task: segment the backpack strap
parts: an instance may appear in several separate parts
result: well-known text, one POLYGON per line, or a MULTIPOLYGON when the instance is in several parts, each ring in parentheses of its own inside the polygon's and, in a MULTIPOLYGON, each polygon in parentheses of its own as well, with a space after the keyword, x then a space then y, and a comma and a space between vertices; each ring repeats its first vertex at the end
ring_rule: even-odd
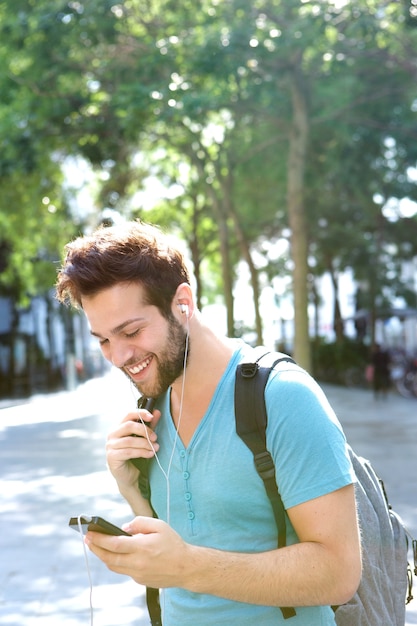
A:
MULTIPOLYGON (((143 498, 149 501, 154 517, 157 517, 155 512, 151 504, 151 493, 149 479, 149 467, 151 459, 141 458, 131 459, 131 461, 139 471, 138 487, 143 498)), ((159 593, 159 589, 148 587, 146 587, 146 601, 151 624, 153 626, 162 626, 161 611, 159 593)), ((153 406, 149 404, 149 400, 143 396, 137 400, 137 408, 146 408, 152 412, 153 406)))
POLYGON ((156 588, 146 587, 146 598, 147 606, 151 624, 151 626, 162 626, 161 611, 160 602, 159 589, 156 588))
MULTIPOLYGON (((235 411, 236 431, 239 436, 253 453, 256 470, 263 481, 266 491, 271 503, 278 532, 278 549, 286 546, 286 530, 285 509, 277 486, 274 462, 271 455, 267 449, 266 438, 267 415, 265 401, 264 392, 267 381, 272 370, 280 362, 296 363, 291 357, 278 353, 264 352, 255 362, 239 364, 236 369, 235 390, 235 411), (266 366, 260 366, 259 361, 265 361, 266 366)), ((295 609, 291 607, 280 608, 285 620, 296 615, 295 609)))

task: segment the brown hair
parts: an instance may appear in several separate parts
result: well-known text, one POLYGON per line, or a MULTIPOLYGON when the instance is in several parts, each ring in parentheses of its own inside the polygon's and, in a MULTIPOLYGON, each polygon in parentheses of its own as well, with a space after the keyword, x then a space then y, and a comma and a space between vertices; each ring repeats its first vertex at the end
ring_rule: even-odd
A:
POLYGON ((139 283, 144 287, 146 303, 157 306, 164 317, 169 317, 171 313, 171 303, 178 286, 184 282, 189 283, 189 276, 183 256, 178 249, 170 245, 169 239, 157 227, 137 221, 110 227, 99 227, 92 235, 80 237, 67 244, 65 248, 66 255, 56 283, 56 296, 59 301, 81 307, 81 296, 93 296, 102 290, 123 282, 139 283))

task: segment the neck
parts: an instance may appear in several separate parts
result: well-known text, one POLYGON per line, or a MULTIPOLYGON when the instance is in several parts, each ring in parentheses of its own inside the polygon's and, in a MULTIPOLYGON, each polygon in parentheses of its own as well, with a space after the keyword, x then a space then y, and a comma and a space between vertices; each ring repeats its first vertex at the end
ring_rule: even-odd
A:
POLYGON ((185 422, 192 416, 199 421, 205 413, 217 386, 232 356, 234 348, 229 339, 218 336, 204 324, 199 323, 190 327, 190 344, 191 348, 185 373, 185 382, 182 376, 176 380, 172 386, 171 399, 171 411, 174 421, 178 420, 182 394, 184 390, 183 396, 182 411, 185 422))

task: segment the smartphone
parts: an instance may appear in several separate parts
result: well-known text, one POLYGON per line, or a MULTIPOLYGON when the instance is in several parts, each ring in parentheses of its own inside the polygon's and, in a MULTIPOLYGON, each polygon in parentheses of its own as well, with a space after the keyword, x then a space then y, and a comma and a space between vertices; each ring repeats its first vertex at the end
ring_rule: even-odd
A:
POLYGON ((137 404, 137 408, 140 409, 145 409, 152 413, 155 406, 156 400, 153 398, 148 398, 144 396, 142 396, 138 399, 137 404))
MULTIPOLYGON (((145 409, 152 413, 154 409, 156 401, 154 398, 149 398, 145 396, 141 396, 137 402, 137 409, 145 409)), ((139 458, 131 459, 131 463, 143 473, 143 469, 148 459, 139 458)), ((132 435, 135 437, 138 435, 132 435)))
POLYGON ((132 536, 120 528, 98 516, 89 516, 83 515, 79 517, 71 517, 69 521, 69 526, 75 530, 80 532, 80 523, 82 528, 83 534, 84 534, 89 530, 115 536, 119 535, 132 536))

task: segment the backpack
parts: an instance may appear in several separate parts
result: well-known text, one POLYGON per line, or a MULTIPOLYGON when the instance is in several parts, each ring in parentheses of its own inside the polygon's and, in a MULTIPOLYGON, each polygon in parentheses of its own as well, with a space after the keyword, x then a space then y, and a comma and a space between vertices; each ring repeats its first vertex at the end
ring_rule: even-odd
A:
MULTIPOLYGON (((360 585, 356 593, 348 603, 334 608, 337 626, 405 626, 405 607, 412 599, 413 574, 408 559, 408 553, 411 545, 414 553, 414 574, 417 575, 417 541, 410 536, 398 514, 390 507, 382 480, 378 477, 369 461, 356 455, 352 449, 348 448, 350 457, 357 479, 355 490, 361 534, 363 570, 360 585)), ((271 371, 280 362, 294 362, 292 358, 284 354, 267 352, 265 348, 256 362, 238 364, 236 371, 235 398, 235 416, 237 433, 253 453, 255 466, 263 481, 273 509, 278 531, 278 547, 285 546, 285 512, 276 481, 274 463, 267 449, 266 434, 267 417, 264 396, 264 389, 271 371)), ((287 619, 295 615, 295 609, 282 608, 283 615, 287 619)))

